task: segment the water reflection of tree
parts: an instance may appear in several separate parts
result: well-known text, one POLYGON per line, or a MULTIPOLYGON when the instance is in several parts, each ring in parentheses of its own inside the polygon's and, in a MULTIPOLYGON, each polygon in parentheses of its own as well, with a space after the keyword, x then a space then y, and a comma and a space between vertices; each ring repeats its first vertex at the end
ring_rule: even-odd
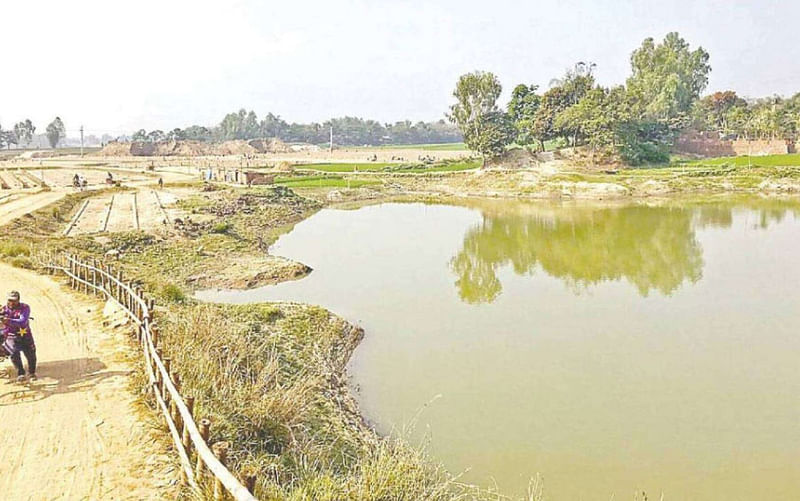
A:
POLYGON ((604 281, 627 279, 644 296, 654 289, 668 296, 684 281, 696 282, 700 277, 703 265, 701 251, 692 228, 692 210, 634 206, 630 207, 565 212, 564 216, 545 217, 528 214, 484 214, 483 223, 466 234, 462 250, 451 262, 452 270, 459 276, 456 284, 463 300, 473 303, 493 301, 501 292, 502 286, 496 274, 499 267, 510 263, 517 274, 531 274, 537 265, 549 275, 563 280, 573 286, 583 287, 604 281))
POLYGON ((756 219, 750 226, 757 229, 767 229, 773 223, 781 223, 789 213, 799 214, 797 201, 774 200, 766 199, 761 200, 757 199, 734 207, 729 203, 706 204, 699 206, 696 220, 698 228, 712 227, 727 228, 732 226, 734 213, 733 208, 748 210, 756 219))

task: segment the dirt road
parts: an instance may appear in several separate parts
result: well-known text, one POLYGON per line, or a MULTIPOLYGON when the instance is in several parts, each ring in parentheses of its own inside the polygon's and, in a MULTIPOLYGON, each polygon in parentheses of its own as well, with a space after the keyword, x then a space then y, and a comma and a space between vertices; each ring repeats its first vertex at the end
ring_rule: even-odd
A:
POLYGON ((4 288, 18 288, 24 301, 30 304, 33 318, 31 327, 36 340, 39 363, 37 382, 22 384, 14 382, 15 373, 9 361, 2 362, 0 382, 0 422, 4 423, 4 443, 0 450, 0 462, 3 466, 0 478, 0 491, 4 500, 32 500, 157 499, 164 489, 157 484, 167 478, 163 460, 147 460, 158 447, 148 436, 148 431, 133 412, 133 396, 126 387, 131 369, 124 361, 124 352, 129 348, 121 331, 111 332, 102 326, 102 303, 74 294, 47 277, 0 263, 4 288))
POLYGON ((6 197, 0 200, 0 224, 5 224, 12 220, 39 209, 57 201, 66 196, 67 192, 62 190, 55 190, 51 191, 45 191, 32 194, 28 192, 22 193, 13 193, 6 197))
MULTIPOLYGON (((104 326, 104 320, 123 318, 119 312, 113 317, 103 316, 104 302, 74 292, 48 277, 0 263, 0 301, 9 289, 20 290, 23 302, 30 304, 33 320, 31 326, 37 345, 39 381, 18 384, 10 360, 0 360, 0 421, 3 425, 3 445, 0 449, 0 500, 129 500, 175 498, 174 472, 164 448, 134 409, 134 398, 128 387, 132 368, 127 361, 132 349, 125 333, 131 326, 116 327, 104 326)), ((5 193, 0 199, 0 225, 57 201, 67 193, 64 189, 34 193, 30 191, 5 193)))

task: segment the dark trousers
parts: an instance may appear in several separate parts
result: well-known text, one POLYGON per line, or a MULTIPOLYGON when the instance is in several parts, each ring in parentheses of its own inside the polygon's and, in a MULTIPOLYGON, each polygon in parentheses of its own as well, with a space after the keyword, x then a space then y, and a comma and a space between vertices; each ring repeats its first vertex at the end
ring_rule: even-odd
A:
POLYGON ((28 364, 28 369, 30 374, 35 374, 37 361, 36 354, 36 348, 34 343, 17 343, 14 350, 10 353, 10 357, 13 364, 17 371, 19 377, 26 374, 21 358, 21 354, 24 354, 28 364))

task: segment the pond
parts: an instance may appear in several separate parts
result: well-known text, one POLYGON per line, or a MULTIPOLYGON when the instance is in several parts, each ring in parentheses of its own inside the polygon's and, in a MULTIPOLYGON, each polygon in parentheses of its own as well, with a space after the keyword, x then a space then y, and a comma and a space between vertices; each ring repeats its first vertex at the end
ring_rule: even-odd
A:
POLYGON ((541 474, 547 499, 632 499, 635 489, 654 499, 748 499, 800 499, 800 204, 789 200, 739 199, 605 205, 478 200, 445 205, 389 203, 350 210, 323 209, 279 239, 270 252, 306 263, 315 270, 305 279, 247 291, 207 291, 197 294, 201 299, 228 302, 287 300, 319 304, 364 327, 366 334, 349 367, 364 416, 382 433, 402 433, 463 479, 516 497, 525 493, 531 478, 541 474))

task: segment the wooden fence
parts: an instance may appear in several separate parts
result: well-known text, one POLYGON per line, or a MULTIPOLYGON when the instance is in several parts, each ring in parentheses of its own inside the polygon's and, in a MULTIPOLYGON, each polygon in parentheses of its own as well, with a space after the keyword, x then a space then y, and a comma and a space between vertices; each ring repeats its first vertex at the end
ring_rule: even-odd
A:
POLYGON ((197 424, 194 414, 195 397, 181 395, 180 377, 176 367, 172 366, 170 358, 162 355, 159 330, 153 319, 154 300, 145 296, 142 290, 129 281, 125 281, 121 270, 115 270, 109 265, 101 265, 95 260, 89 263, 70 255, 58 254, 44 254, 35 257, 40 265, 51 273, 63 273, 67 277, 71 288, 89 294, 101 295, 119 304, 131 319, 136 327, 136 336, 141 347, 151 390, 165 419, 181 462, 181 482, 199 491, 207 479, 213 482, 214 500, 224 500, 228 494, 237 501, 255 501, 253 494, 256 476, 243 476, 243 484, 225 465, 229 443, 218 442, 209 447, 208 440, 211 424, 208 419, 202 419, 197 424))

